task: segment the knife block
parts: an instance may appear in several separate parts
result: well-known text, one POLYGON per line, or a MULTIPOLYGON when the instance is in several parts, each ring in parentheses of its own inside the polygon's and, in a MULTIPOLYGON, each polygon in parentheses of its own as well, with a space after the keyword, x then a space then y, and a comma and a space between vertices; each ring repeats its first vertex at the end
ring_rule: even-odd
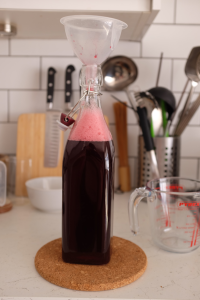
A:
POLYGON ((63 132, 61 132, 59 158, 58 166, 55 168, 44 168, 44 155, 45 133, 45 113, 38 113, 36 114, 24 114, 20 115, 18 120, 17 137, 17 144, 16 177, 15 196, 27 196, 27 190, 26 192, 25 182, 30 179, 38 177, 51 176, 62 176, 62 171, 63 149, 64 148, 63 141, 63 132))

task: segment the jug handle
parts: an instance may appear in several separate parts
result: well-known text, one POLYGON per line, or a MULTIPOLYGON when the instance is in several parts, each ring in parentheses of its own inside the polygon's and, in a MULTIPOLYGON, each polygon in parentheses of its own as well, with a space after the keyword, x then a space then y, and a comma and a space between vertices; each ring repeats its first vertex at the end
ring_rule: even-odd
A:
POLYGON ((130 228, 133 234, 136 235, 139 233, 139 229, 138 214, 138 206, 140 202, 143 198, 147 197, 149 193, 144 186, 143 188, 138 188, 134 190, 130 197, 128 204, 128 211, 130 228))

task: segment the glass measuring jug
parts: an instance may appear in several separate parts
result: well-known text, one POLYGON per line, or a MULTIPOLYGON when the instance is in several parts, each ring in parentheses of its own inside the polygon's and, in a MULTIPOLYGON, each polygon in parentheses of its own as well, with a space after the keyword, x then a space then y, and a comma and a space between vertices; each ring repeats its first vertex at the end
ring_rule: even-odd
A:
POLYGON ((129 200, 128 208, 130 225, 131 230, 135 236, 139 231, 138 214, 137 216, 138 205, 143 198, 147 198, 150 220, 152 236, 156 245, 165 250, 175 252, 189 252, 199 247, 200 243, 200 182, 198 181, 176 177, 171 177, 167 178, 162 178, 150 181, 147 183, 146 187, 135 189, 129 200))
POLYGON ((0 161, 0 207, 4 206, 6 202, 6 185, 7 171, 6 166, 4 162, 0 161))

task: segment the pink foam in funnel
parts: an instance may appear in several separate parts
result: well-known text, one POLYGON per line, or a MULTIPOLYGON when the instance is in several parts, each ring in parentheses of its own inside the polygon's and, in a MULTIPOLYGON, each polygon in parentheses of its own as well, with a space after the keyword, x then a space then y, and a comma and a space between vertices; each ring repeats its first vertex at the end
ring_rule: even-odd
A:
POLYGON ((105 121, 104 117, 100 108, 86 108, 81 111, 79 116, 76 122, 75 122, 72 130, 69 137, 69 140, 80 141, 108 141, 112 140, 112 137, 110 132, 105 121))

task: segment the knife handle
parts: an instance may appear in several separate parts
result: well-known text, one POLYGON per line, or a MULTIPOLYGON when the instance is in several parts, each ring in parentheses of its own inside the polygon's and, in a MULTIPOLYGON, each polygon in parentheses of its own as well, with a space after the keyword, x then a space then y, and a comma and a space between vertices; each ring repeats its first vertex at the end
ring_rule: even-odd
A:
POLYGON ((154 145, 153 140, 150 133, 150 126, 149 122, 147 118, 146 110, 145 108, 137 107, 137 111, 139 116, 140 126, 142 130, 145 146, 146 150, 149 151, 154 150, 154 145))
POLYGON ((56 71, 53 67, 51 67, 48 69, 48 73, 47 88, 47 103, 53 103, 54 86, 54 79, 56 71))
POLYGON ((69 103, 71 98, 72 90, 72 72, 75 71, 75 67, 72 65, 68 65, 70 66, 67 66, 65 74, 65 103, 69 103))

